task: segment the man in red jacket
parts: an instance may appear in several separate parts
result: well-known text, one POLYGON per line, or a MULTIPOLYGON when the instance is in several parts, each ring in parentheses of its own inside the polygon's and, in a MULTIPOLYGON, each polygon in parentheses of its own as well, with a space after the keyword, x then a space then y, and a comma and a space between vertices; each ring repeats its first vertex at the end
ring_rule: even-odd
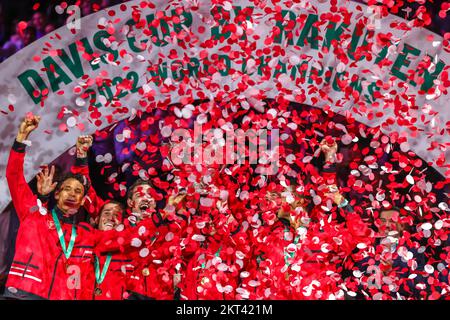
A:
MULTIPOLYGON (((99 254, 94 256, 95 287, 93 300, 122 300, 127 298, 128 294, 126 291, 126 270, 131 267, 131 260, 129 259, 123 254, 116 252, 115 253, 99 254)), ((112 200, 106 202, 101 210, 99 215, 96 219, 96 223, 99 231, 107 231, 112 230, 122 223, 125 211, 123 204, 116 201, 112 200)))
POLYGON ((151 221, 154 228, 153 237, 147 240, 143 244, 143 249, 137 251, 135 250, 128 253, 128 258, 132 260, 133 270, 127 278, 127 287, 130 294, 129 299, 146 300, 150 299, 165 300, 171 300, 176 298, 176 270, 181 266, 181 252, 179 236, 185 224, 182 218, 172 214, 171 219, 167 219, 168 214, 165 210, 169 207, 176 206, 183 199, 183 195, 169 197, 168 204, 164 210, 156 211, 156 200, 161 200, 162 196, 158 194, 152 185, 148 181, 138 180, 128 189, 127 202, 130 214, 125 224, 132 228, 140 221, 151 221))
POLYGON ((31 115, 26 117, 21 124, 9 158, 6 175, 11 195, 20 223, 16 243, 16 253, 7 279, 5 297, 21 299, 80 299, 85 285, 82 274, 91 270, 91 262, 93 251, 91 235, 92 227, 85 223, 77 223, 75 215, 83 204, 85 194, 88 188, 88 182, 83 176, 70 174, 64 177, 57 186, 55 194, 56 206, 50 213, 32 192, 23 175, 23 166, 25 155, 26 141, 30 133, 38 127, 40 117, 31 115))
MULTIPOLYGON (((162 195, 158 193, 149 181, 137 180, 129 189, 127 196, 127 202, 129 214, 124 223, 125 229, 131 233, 136 232, 140 235, 140 229, 135 227, 139 224, 146 224, 148 233, 152 232, 152 238, 141 241, 136 241, 121 254, 113 255, 110 263, 117 262, 116 268, 126 273, 126 282, 127 292, 123 293, 120 297, 131 299, 174 299, 175 287, 173 280, 177 264, 181 263, 179 255, 180 249, 178 238, 181 228, 181 223, 167 220, 164 210, 157 211, 156 202, 162 199, 162 195), (165 237, 169 234, 169 238, 165 237)), ((71 172, 81 174, 89 180, 89 171, 87 163, 87 151, 91 146, 94 139, 90 136, 80 136, 77 141, 77 156, 76 165, 72 168, 71 172)), ((86 197, 85 207, 91 216, 100 221, 99 230, 102 225, 103 211, 109 206, 107 201, 100 198, 91 186, 86 197), (100 211, 100 218, 97 216, 100 211)), ((97 294, 95 298, 110 299, 103 294, 108 286, 108 273, 106 273, 105 284, 96 287, 97 294)), ((169 197, 168 206, 176 205, 182 200, 183 196, 169 197)), ((114 299, 119 298, 117 289, 110 289, 110 296, 114 299)), ((107 257, 101 255, 100 265, 105 265, 107 257)), ((117 282, 122 285, 122 274, 117 273, 117 282)), ((105 225, 113 224, 113 221, 109 220, 105 225)), ((174 217, 178 220, 183 220, 179 217, 174 217)))

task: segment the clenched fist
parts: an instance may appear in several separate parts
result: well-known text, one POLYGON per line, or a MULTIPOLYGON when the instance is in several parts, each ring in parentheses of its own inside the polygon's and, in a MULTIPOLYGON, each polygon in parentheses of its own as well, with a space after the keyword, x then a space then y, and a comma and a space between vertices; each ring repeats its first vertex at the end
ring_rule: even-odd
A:
POLYGON ((325 139, 321 141, 320 146, 320 150, 324 153, 325 157, 325 161, 328 162, 334 163, 335 162, 335 158, 337 151, 338 147, 336 142, 334 139, 330 138, 331 139, 325 139))
POLYGON ((79 136, 77 140, 76 147, 77 157, 79 158, 83 158, 87 157, 87 153, 90 147, 92 146, 93 142, 93 137, 89 135, 81 135, 83 136, 79 136))
POLYGON ((31 115, 27 115, 21 123, 19 127, 19 130, 16 139, 19 142, 23 142, 23 141, 28 139, 29 134, 38 127, 41 117, 39 116, 31 115))

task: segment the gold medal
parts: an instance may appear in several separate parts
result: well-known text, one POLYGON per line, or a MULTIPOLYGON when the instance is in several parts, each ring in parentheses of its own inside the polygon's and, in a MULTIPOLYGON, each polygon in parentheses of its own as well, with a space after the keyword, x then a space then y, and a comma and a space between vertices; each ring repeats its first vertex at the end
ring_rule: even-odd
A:
POLYGON ((148 268, 144 268, 142 271, 142 274, 147 277, 148 276, 150 275, 150 272, 148 268))
POLYGON ((94 291, 96 296, 100 296, 102 294, 102 290, 98 287, 94 290, 96 291, 94 291))

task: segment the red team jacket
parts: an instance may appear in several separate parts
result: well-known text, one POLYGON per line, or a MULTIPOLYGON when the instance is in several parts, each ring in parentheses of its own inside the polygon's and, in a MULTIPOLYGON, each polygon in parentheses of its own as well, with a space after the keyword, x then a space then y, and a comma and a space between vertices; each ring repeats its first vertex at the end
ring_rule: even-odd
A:
MULTIPOLYGON (((69 259, 64 256, 51 214, 44 206, 39 207, 37 197, 33 194, 26 181, 23 174, 23 168, 25 153, 25 146, 16 142, 11 151, 8 163, 6 175, 11 195, 20 223, 16 241, 16 249, 14 259, 8 277, 6 285, 6 296, 25 299, 85 299, 90 297, 94 286, 83 274, 93 272, 92 259, 94 244, 93 228, 86 223, 81 223, 76 226, 77 236, 72 253, 69 259)), ((72 230, 72 224, 66 223, 60 219, 61 226, 65 236, 65 242, 69 242, 72 230)))
POLYGON ((98 271, 101 274, 104 270, 108 255, 111 255, 111 260, 102 283, 97 283, 94 272, 90 276, 95 284, 95 289, 93 290, 93 294, 89 299, 96 300, 122 300, 127 298, 128 296, 126 285, 126 279, 127 269, 129 270, 131 266, 131 261, 125 255, 118 253, 112 254, 97 254, 100 263, 100 267, 98 271))
MULTIPOLYGON (((162 223, 156 219, 146 219, 144 223, 147 229, 147 233, 152 234, 150 238, 144 241, 140 247, 129 247, 122 252, 113 254, 110 267, 102 283, 96 286, 96 292, 94 292, 94 299, 110 300, 131 299, 148 299, 169 300, 174 298, 173 278, 174 262, 176 259, 171 251, 171 247, 176 246, 173 238, 171 241, 166 241, 166 235, 172 228, 173 234, 177 233, 177 225, 168 223, 162 223)), ((91 216, 96 217, 106 202, 98 196, 92 186, 88 191, 85 203, 85 207, 91 216)), ((71 170, 74 173, 82 174, 89 179, 89 170, 86 162, 78 158, 76 164, 71 170)), ((139 230, 135 224, 126 219, 124 225, 126 229, 139 233, 139 230)), ((100 265, 103 267, 106 257, 102 255, 100 265)), ((90 277, 95 278, 94 273, 90 277)))
MULTIPOLYGON (((131 292, 133 298, 154 299, 174 299, 175 289, 173 279, 176 267, 183 264, 181 255, 180 236, 188 225, 171 222, 161 224, 147 218, 143 225, 147 228, 145 234, 150 236, 138 248, 114 241, 118 232, 104 232, 96 230, 86 223, 76 225, 77 236, 72 254, 69 259, 64 256, 51 214, 44 205, 40 204, 26 182, 23 173, 23 165, 25 153, 24 145, 16 142, 11 152, 7 168, 7 177, 12 199, 21 223, 16 240, 16 252, 6 285, 6 296, 25 299, 62 299, 66 300, 83 299, 114 300, 126 299, 131 292), (108 251, 116 251, 111 254, 111 262, 102 283, 97 284, 94 264, 95 254, 99 257, 100 267, 99 272, 103 271, 108 251)), ((186 266, 180 287, 184 299, 235 299, 241 271, 247 269, 235 264, 235 252, 220 251, 221 245, 228 247, 229 242, 211 241, 210 245, 215 247, 222 262, 221 267, 228 269, 219 273, 224 275, 222 283, 212 281, 211 272, 217 273, 216 267, 209 265, 213 258, 204 256, 211 253, 212 248, 199 249, 186 266), (208 268, 203 267, 208 263, 208 268)), ((105 202, 90 187, 85 205, 90 215, 96 216, 105 202)), ((66 245, 70 239, 73 221, 67 221, 60 214, 59 218, 65 237, 66 245)), ((125 223, 126 230, 131 230, 125 237, 129 243, 134 235, 141 239, 140 225, 135 227, 129 223, 125 223)), ((89 178, 88 168, 86 163, 72 169, 72 173, 81 173, 89 178)), ((282 244, 284 231, 280 225, 280 236, 272 234, 274 244, 282 244)), ((326 172, 324 176, 328 183, 335 183, 335 172, 326 172)), ((243 232, 239 232, 228 240, 246 236, 243 232)), ((274 246, 275 251, 283 252, 282 247, 274 246)), ((283 283, 287 279, 279 279, 283 283)))
MULTIPOLYGON (((125 254, 115 252, 111 254, 111 261, 107 270, 104 278, 100 284, 96 282, 96 276, 94 272, 88 275, 95 284, 95 289, 91 298, 95 300, 122 300, 127 298, 126 281, 127 276, 130 272, 132 266, 131 261, 125 254)), ((100 211, 106 202, 102 198, 98 196, 91 184, 87 193, 84 207, 92 218, 96 218, 100 213, 100 211)), ((90 181, 89 169, 87 159, 81 159, 77 158, 75 165, 71 168, 71 172, 75 174, 82 174, 90 181)), ((107 258, 107 254, 97 254, 97 258, 99 259, 99 269, 100 274, 104 269, 107 258)), ((95 263, 94 265, 94 270, 95 272, 95 263)))
MULTIPOLYGON (((137 229, 129 232, 121 233, 115 230, 104 232, 93 229, 89 224, 83 222, 76 225, 77 236, 71 256, 67 259, 63 253, 52 216, 45 206, 40 203, 29 187, 24 177, 23 168, 25 153, 25 145, 15 142, 10 154, 6 175, 11 195, 20 223, 16 241, 16 249, 14 259, 7 279, 5 296, 18 299, 42 299, 65 300, 92 299, 95 287, 94 252, 100 255, 107 252, 125 251, 130 245, 132 238, 137 236, 137 229), (116 241, 120 237, 122 242, 116 241)), ((72 233, 73 220, 65 218, 58 214, 66 245, 68 244, 72 233)), ((113 277, 102 284, 112 286, 115 280, 113 277)), ((116 261, 110 265, 111 270, 117 269, 116 261)), ((114 260, 121 260, 116 257, 114 260)))

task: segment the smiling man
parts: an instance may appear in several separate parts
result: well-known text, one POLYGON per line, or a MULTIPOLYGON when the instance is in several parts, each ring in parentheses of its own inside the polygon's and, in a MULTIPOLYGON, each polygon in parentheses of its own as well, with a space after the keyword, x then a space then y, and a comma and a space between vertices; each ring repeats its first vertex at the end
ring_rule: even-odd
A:
POLYGON ((129 189, 127 196, 127 203, 131 213, 129 218, 130 222, 134 224, 144 219, 149 217, 153 217, 154 212, 156 215, 156 199, 161 200, 161 195, 159 195, 148 181, 141 180, 137 180, 129 189))
POLYGON ((145 300, 152 299, 165 300, 174 298, 174 291, 171 278, 164 282, 162 279, 167 272, 164 263, 167 262, 170 255, 169 248, 173 242, 165 240, 166 236, 174 225, 163 219, 161 213, 156 210, 156 201, 162 200, 162 195, 158 194, 149 181, 138 179, 128 190, 127 199, 127 203, 130 214, 125 224, 132 228, 141 221, 146 221, 151 220, 156 231, 153 237, 143 245, 149 249, 144 255, 142 251, 132 251, 128 253, 127 258, 132 260, 133 270, 127 277, 127 289, 130 294, 129 299, 138 300, 145 300))
MULTIPOLYGON (((162 211, 157 210, 157 202, 163 198, 149 182, 140 179, 128 188, 127 199, 127 217, 123 223, 125 231, 130 234, 138 233, 141 237, 139 225, 145 225, 151 236, 143 241, 134 242, 134 245, 123 250, 119 259, 113 256, 110 263, 112 268, 114 262, 126 262, 121 265, 121 270, 126 272, 127 293, 121 294, 121 298, 136 299, 174 299, 173 270, 172 261, 178 261, 173 256, 173 250, 180 246, 175 237, 167 242, 166 235, 170 232, 176 234, 180 232, 180 224, 172 223, 163 217, 162 211)), ((86 198, 85 207, 91 216, 95 218, 101 229, 105 230, 110 228, 114 228, 117 218, 114 218, 114 201, 101 199, 91 187, 86 198)), ((87 153, 93 142, 93 138, 89 136, 80 136, 77 141, 77 155, 76 166, 71 169, 72 173, 80 173, 89 180, 89 173, 87 157, 87 153)), ((104 295, 108 280, 105 278, 105 284, 98 286, 98 280, 101 274, 97 278, 96 299, 111 299, 104 295)), ((97 274, 106 268, 106 257, 100 256, 105 261, 99 261, 99 266, 103 266, 103 269, 97 267, 97 274)), ((180 202, 182 197, 178 198, 174 197, 168 201, 174 204, 180 202)), ((113 289, 110 296, 118 297, 118 291, 113 289)), ((105 275, 108 277, 108 270, 105 275)))
MULTIPOLYGON (((126 269, 130 266, 131 260, 127 260, 125 256, 119 252, 103 254, 97 254, 94 256, 95 286, 93 300, 122 300, 127 297, 126 288, 126 269)), ((113 230, 123 222, 125 211, 123 204, 114 200, 106 202, 101 210, 99 215, 96 219, 97 227, 99 231, 108 231, 113 230)))
POLYGON ((92 228, 86 223, 76 222, 77 214, 85 199, 85 195, 89 187, 89 183, 82 175, 70 174, 63 177, 56 187, 55 196, 56 206, 50 211, 42 204, 32 192, 24 177, 23 170, 26 144, 29 134, 37 128, 41 117, 29 115, 22 122, 9 158, 6 175, 13 203, 20 221, 20 225, 17 236, 15 256, 7 280, 5 296, 10 298, 21 299, 80 299, 82 295, 82 289, 85 285, 82 273, 91 269, 91 262, 93 250, 91 235, 92 228))

